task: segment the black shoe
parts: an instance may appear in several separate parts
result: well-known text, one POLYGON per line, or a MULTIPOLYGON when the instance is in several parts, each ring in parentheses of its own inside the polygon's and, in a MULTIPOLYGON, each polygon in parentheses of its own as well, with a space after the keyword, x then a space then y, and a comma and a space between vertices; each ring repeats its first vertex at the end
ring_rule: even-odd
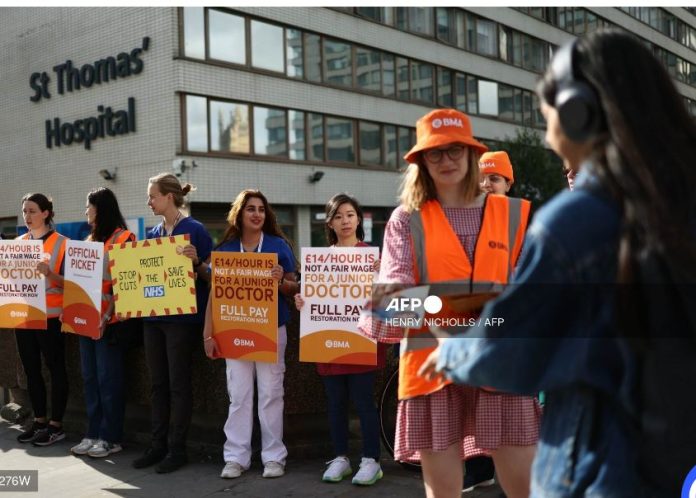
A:
POLYGON ((132 466, 137 469, 148 467, 153 465, 163 460, 167 455, 167 450, 163 448, 149 447, 143 455, 132 462, 132 466))
POLYGON ((40 431, 32 442, 33 445, 42 447, 51 445, 61 440, 65 439, 65 434, 61 427, 57 427, 49 424, 46 429, 40 431))
POLYGON ((17 440, 22 443, 29 443, 35 440, 41 431, 45 431, 47 428, 47 423, 42 423, 34 421, 29 429, 22 433, 17 437, 17 440))
POLYGON ((156 468, 156 472, 161 474, 173 472, 177 470, 182 467, 188 463, 187 457, 185 453, 168 453, 166 457, 156 468))
POLYGON ((484 456, 475 457, 465 462, 466 470, 462 491, 465 493, 473 491, 475 488, 492 486, 495 483, 494 476, 495 471, 492 459, 484 456))

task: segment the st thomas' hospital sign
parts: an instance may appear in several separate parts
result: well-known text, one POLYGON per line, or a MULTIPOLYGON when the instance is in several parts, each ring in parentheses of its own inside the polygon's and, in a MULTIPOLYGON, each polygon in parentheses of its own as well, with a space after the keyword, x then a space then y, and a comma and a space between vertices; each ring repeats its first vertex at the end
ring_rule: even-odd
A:
MULTIPOLYGON (((111 106, 97 105, 98 115, 63 123, 59 117, 45 120, 46 147, 50 149, 54 146, 69 145, 82 143, 85 149, 90 150, 93 142, 101 138, 123 135, 136 131, 136 109, 134 97, 128 97, 125 109, 114 111, 111 106)), ((114 56, 108 56, 91 63, 86 63, 80 66, 74 65, 71 59, 52 67, 56 83, 55 91, 61 95, 122 79, 139 74, 143 71, 144 63, 141 57, 149 48, 150 38, 144 37, 140 46, 134 48, 128 52, 121 52, 114 56)), ((34 93, 29 100, 37 103, 44 99, 51 99, 51 77, 47 71, 31 73, 29 84, 34 93)))

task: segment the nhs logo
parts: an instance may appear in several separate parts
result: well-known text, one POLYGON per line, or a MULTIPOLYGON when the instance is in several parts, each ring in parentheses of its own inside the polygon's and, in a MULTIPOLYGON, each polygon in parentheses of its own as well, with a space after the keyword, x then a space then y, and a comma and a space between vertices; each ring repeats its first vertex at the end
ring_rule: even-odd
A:
POLYGON ((165 293, 164 290, 164 286, 159 285, 161 286, 150 286, 144 287, 144 297, 147 298, 159 297, 163 297, 165 293))

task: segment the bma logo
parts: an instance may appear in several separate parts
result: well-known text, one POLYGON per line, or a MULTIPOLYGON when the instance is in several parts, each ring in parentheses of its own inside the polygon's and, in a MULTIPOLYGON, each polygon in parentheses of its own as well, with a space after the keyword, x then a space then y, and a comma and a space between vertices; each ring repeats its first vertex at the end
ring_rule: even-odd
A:
POLYGON ((326 340, 325 343, 326 348, 339 348, 346 349, 350 348, 350 345, 348 341, 328 340, 326 340))
POLYGON ((463 124, 461 119, 457 118, 441 118, 443 119, 436 118, 431 122, 432 128, 437 129, 443 126, 453 126, 463 128, 463 124))
POLYGON ((10 312, 10 317, 15 318, 27 318, 28 316, 28 312, 24 311, 14 311, 14 310, 10 312))
POLYGON ((688 474, 683 485, 681 494, 681 498, 696 498, 696 465, 688 474))
POLYGON ((430 295, 423 300, 419 298, 400 297, 391 299, 388 305, 385 309, 387 311, 399 312, 410 311, 417 311, 422 307, 427 312, 431 314, 438 313, 442 308, 443 304, 441 299, 437 296, 430 295))
POLYGON ((253 347, 255 346, 254 341, 249 339, 244 339, 236 338, 232 341, 234 345, 240 347, 253 347))
POLYGON ((144 298, 150 298, 163 297, 165 294, 164 290, 164 286, 145 286, 144 289, 144 298))
POLYGON ((497 165, 493 162, 489 161, 485 161, 483 162, 479 162, 479 168, 484 169, 495 167, 497 165))
POLYGON ((499 249, 507 251, 509 249, 508 248, 504 243, 496 241, 489 241, 488 246, 492 249, 499 249))
POLYGON ((75 317, 74 320, 74 324, 83 325, 87 325, 87 320, 84 319, 79 317, 75 317))

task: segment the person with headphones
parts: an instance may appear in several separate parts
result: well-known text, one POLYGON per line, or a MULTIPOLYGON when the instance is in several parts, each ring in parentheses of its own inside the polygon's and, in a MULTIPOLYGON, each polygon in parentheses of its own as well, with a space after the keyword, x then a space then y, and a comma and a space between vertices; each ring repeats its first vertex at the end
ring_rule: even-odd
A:
POLYGON ((662 63, 638 40, 618 30, 600 30, 560 48, 537 89, 547 123, 546 141, 563 159, 568 170, 578 174, 572 191, 560 193, 538 211, 524 241, 525 248, 511 286, 484 308, 481 324, 471 329, 469 341, 442 341, 422 366, 420 375, 526 394, 545 391, 546 401, 539 444, 532 471, 531 498, 591 496, 630 498, 679 496, 686 474, 693 465, 694 410, 690 394, 696 387, 693 336, 696 323, 687 321, 692 304, 681 297, 678 286, 658 287, 648 278, 659 274, 658 282, 668 283, 676 271, 682 280, 693 285, 696 273, 696 205, 691 190, 696 182, 696 126, 662 63), (675 290, 657 308, 654 288, 675 290), (645 358, 662 358, 654 351, 669 351, 669 355, 651 365, 645 358), (493 326, 484 322, 493 317, 504 319, 493 326), (664 350, 677 343, 685 350, 664 350))

